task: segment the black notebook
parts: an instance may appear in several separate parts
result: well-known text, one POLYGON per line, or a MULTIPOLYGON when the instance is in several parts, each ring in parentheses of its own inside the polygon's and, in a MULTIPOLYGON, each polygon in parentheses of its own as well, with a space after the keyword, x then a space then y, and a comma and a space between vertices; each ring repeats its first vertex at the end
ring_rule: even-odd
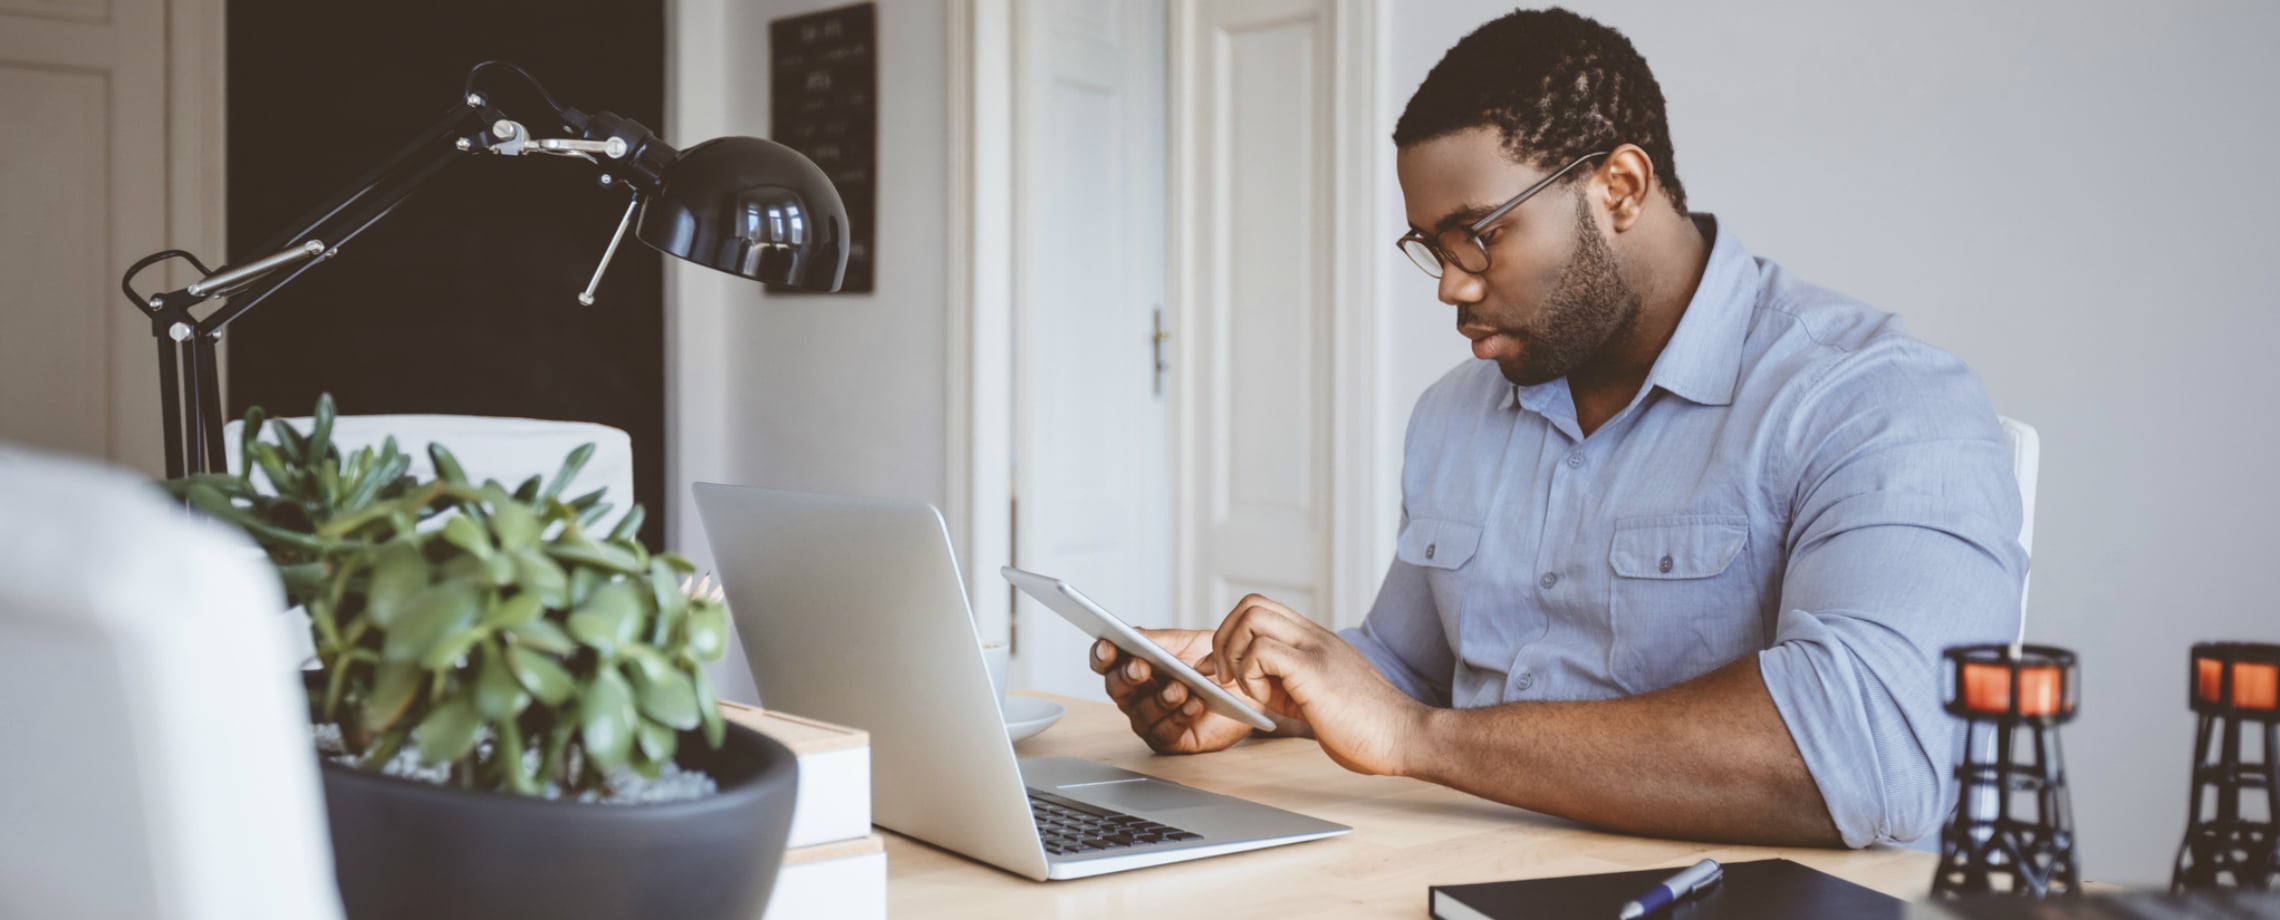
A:
MULTIPOLYGON (((1782 920, 1786 918, 1856 918, 1860 920, 1900 919, 1907 908, 1903 901, 1782 858, 1723 864, 1723 880, 1714 888, 1650 916, 1654 920, 1708 920, 1712 918, 1750 918, 1754 920, 1782 920)), ((1622 906, 1684 867, 1671 867, 1652 870, 1479 884, 1434 886, 1429 891, 1429 908, 1435 920, 1615 920, 1622 906)))

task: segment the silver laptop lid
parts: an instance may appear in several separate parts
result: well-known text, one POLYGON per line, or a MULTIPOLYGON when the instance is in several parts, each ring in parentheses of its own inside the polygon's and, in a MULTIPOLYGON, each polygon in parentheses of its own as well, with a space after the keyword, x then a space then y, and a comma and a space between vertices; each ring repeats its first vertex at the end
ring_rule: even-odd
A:
POLYGON ((1048 868, 1010 741, 1003 725, 946 528, 937 510, 925 503, 806 494, 698 482, 695 500, 764 706, 869 731, 875 823, 1032 878, 1045 879, 1048 868))

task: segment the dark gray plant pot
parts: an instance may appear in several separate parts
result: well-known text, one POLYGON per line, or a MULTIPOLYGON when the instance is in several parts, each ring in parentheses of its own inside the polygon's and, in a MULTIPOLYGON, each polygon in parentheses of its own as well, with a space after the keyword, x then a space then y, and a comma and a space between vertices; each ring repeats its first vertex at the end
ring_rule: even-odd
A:
POLYGON ((795 754, 772 739, 731 722, 722 749, 708 749, 698 733, 683 733, 678 762, 714 776, 721 792, 703 799, 640 805, 579 804, 437 786, 325 762, 322 770, 338 884, 349 920, 545 918, 552 920, 629 920, 633 918, 757 920, 766 904, 787 837, 797 782, 795 754))

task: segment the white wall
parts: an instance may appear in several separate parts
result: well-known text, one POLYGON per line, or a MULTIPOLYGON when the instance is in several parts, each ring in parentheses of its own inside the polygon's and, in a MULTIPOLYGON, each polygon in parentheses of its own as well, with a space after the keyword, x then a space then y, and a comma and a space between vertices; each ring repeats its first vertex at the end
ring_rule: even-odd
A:
MULTIPOLYGON (((1716 212, 1757 255, 1904 317, 1916 336, 1957 353, 1980 372, 1999 410, 2039 427, 2043 445, 2029 636, 2082 654, 2083 715, 2064 732, 2085 874, 2100 881, 2161 886, 2182 833, 2192 721, 2183 696, 2188 645, 2216 637, 2280 642, 2280 620, 2263 579, 2272 571, 2280 493, 2268 464, 2280 442, 2263 376, 2279 337, 2280 179, 2266 161, 2280 141, 2271 88, 2280 85, 2280 5, 2250 2, 2135 3, 2046 0, 1995 4, 1950 0, 1878 5, 1740 0, 1680 4, 1647 0, 1571 0, 1570 7, 1624 31, 1650 62, 1667 96, 1679 172, 1695 209, 1716 212)), ((1384 279, 1389 376, 1384 409, 1398 423, 1419 391, 1465 353, 1430 285, 1387 246, 1384 279)), ((1388 124, 1435 61, 1466 31, 1513 8, 1510 0, 1445 0, 1388 10, 1388 124)), ((1387 183, 1385 236, 1399 232, 1400 201, 1387 183)))
MULTIPOLYGON (((945 9, 938 0, 879 0, 879 143, 875 290, 870 294, 777 295, 737 278, 670 261, 669 302, 674 524, 670 543, 708 567, 713 564, 687 487, 697 480, 944 503, 945 317, 950 286, 945 242, 948 144, 945 9)), ((724 133, 767 137, 769 122, 769 20, 844 5, 838 0, 679 0, 672 6, 668 139, 682 145, 724 133)), ((724 676, 723 696, 749 699, 724 676)))

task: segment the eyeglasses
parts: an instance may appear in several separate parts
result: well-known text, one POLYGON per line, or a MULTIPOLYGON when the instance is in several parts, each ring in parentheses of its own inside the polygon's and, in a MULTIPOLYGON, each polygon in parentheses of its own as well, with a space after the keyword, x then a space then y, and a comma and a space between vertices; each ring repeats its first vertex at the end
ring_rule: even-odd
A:
POLYGON ((1479 274, 1487 270, 1490 260, 1486 242, 1479 236, 1480 232, 1544 189, 1554 184, 1570 171, 1587 161, 1607 155, 1613 151, 1603 151, 1578 158, 1547 177, 1524 190, 1487 214, 1465 226, 1442 231, 1430 237, 1425 231, 1414 229, 1396 240, 1396 245, 1407 257, 1429 276, 1439 278, 1443 276, 1445 264, 1452 264, 1468 274, 1479 274))

